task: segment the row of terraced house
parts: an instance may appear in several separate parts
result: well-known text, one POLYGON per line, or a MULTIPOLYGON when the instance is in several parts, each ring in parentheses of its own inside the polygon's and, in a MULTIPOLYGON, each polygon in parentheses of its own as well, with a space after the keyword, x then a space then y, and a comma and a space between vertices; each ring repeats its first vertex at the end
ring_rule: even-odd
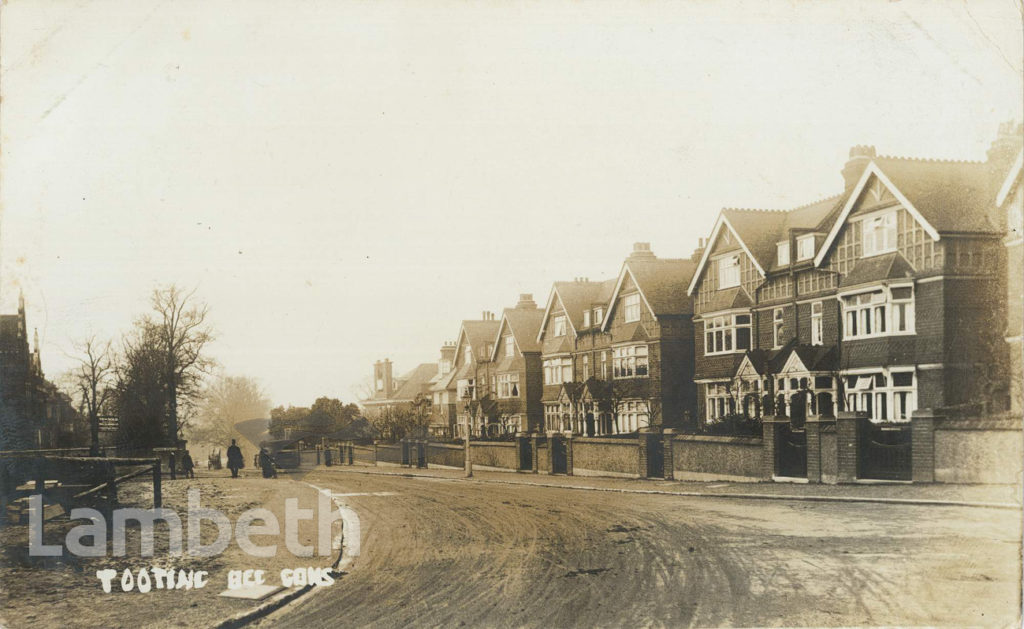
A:
POLYGON ((430 401, 434 434, 452 436, 559 431, 581 436, 630 434, 652 428, 703 434, 726 422, 755 424, 782 418, 798 427, 808 419, 852 412, 874 423, 908 422, 921 408, 967 416, 1020 407, 1021 345, 1021 126, 1004 124, 984 163, 878 156, 873 146, 855 146, 841 171, 843 187, 835 196, 786 211, 723 209, 709 235, 688 259, 658 258, 646 243, 636 243, 615 277, 554 282, 543 307, 526 294, 498 316, 486 311, 480 319, 461 321, 455 342, 443 345, 440 358, 395 379, 388 360, 375 365, 375 394, 363 403, 368 410, 419 399, 430 401))

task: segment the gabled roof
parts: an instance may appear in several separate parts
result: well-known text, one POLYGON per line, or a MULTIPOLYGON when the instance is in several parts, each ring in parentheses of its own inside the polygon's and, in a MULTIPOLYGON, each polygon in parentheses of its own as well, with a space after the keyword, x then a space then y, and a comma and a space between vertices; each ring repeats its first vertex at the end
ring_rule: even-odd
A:
POLYGON ((438 367, 437 363, 424 363, 419 365, 409 372, 400 377, 402 383, 392 394, 388 399, 394 401, 413 401, 418 394, 426 393, 429 388, 432 379, 437 375, 438 367))
POLYGON ((800 344, 793 347, 792 352, 796 354, 807 370, 811 372, 822 371, 833 371, 838 369, 838 354, 835 346, 813 345, 800 344))
POLYGON ((693 302, 685 290, 694 275, 697 266, 691 259, 663 259, 657 258, 648 260, 626 260, 609 300, 609 307, 601 330, 607 330, 612 318, 612 309, 627 275, 631 277, 649 311, 655 316, 693 314, 693 302))
POLYGON ((1011 192, 1014 186, 1020 178, 1024 167, 1024 151, 1018 152, 1018 154, 1001 186, 996 199, 996 203, 997 207, 1002 207, 1005 203, 1011 192))
POLYGON ((712 248, 723 228, 731 230, 743 250, 750 258, 762 277, 766 276, 765 270, 773 267, 777 258, 776 244, 787 237, 789 230, 813 232, 826 231, 845 200, 845 195, 836 195, 789 210, 772 210, 729 208, 722 209, 706 248, 686 291, 692 295, 711 255, 712 248))
POLYGON ((826 239, 815 258, 815 265, 820 266, 835 239, 868 183, 873 177, 877 177, 924 229, 933 240, 940 240, 940 233, 971 233, 1000 234, 1000 226, 992 221, 990 215, 997 194, 988 164, 979 162, 927 160, 892 157, 876 157, 868 164, 832 226, 826 239))
POLYGON ((840 288, 855 286, 879 281, 900 279, 913 277, 914 269, 901 253, 897 252, 890 253, 857 260, 853 269, 845 276, 841 280, 839 284, 840 288))
POLYGON ((554 282, 537 334, 537 339, 539 343, 545 329, 548 316, 554 307, 555 299, 565 312, 574 336, 583 326, 583 312, 597 304, 607 305, 616 284, 616 278, 602 281, 579 280, 575 281, 558 281, 554 282))
POLYGON ((485 347, 487 343, 492 342, 501 323, 496 320, 463 320, 455 349, 456 360, 461 354, 463 339, 468 342, 473 352, 475 358, 479 358, 479 349, 485 347))
POLYGON ((491 357, 492 361, 496 359, 500 338, 504 330, 509 329, 521 353, 534 352, 540 352, 540 344, 538 340, 539 332, 545 318, 545 312, 538 308, 517 307, 505 309, 494 339, 491 357))

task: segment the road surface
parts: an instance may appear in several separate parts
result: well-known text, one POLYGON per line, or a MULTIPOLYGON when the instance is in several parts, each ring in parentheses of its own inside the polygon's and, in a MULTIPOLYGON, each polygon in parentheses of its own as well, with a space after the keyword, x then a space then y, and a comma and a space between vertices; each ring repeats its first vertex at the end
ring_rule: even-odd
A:
POLYGON ((337 492, 377 494, 342 498, 361 517, 363 554, 336 583, 257 623, 261 626, 313 628, 330 626, 431 627, 441 626, 504 627, 960 625, 1019 626, 1020 514, 1012 511, 975 508, 672 497, 321 471, 304 479, 337 492))

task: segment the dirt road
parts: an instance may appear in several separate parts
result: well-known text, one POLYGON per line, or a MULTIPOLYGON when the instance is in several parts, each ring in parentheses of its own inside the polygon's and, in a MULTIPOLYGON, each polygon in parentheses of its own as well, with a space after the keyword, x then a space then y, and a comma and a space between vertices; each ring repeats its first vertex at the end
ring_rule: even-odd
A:
POLYGON ((962 625, 1007 626, 1017 624, 1020 536, 1019 513, 991 509, 716 499, 627 494, 327 472, 304 479, 341 493, 386 493, 342 498, 361 516, 363 553, 339 582, 262 621, 260 625, 310 628, 332 626, 467 626, 472 627, 962 625))

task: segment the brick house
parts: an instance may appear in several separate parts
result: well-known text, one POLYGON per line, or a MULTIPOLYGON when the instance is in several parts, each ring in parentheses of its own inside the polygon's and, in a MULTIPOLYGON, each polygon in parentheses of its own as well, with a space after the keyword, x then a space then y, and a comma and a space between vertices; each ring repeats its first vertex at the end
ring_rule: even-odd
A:
POLYGON ((610 434, 616 432, 609 401, 598 383, 607 382, 611 372, 608 344, 609 336, 600 330, 615 283, 614 279, 596 282, 582 277, 571 281, 560 281, 553 284, 542 318, 536 341, 541 351, 543 420, 541 430, 571 430, 578 434, 610 434), (585 402, 584 394, 590 394, 585 402))
POLYGON ((48 437, 47 410, 50 399, 58 393, 44 378, 40 360, 38 334, 34 340, 34 348, 30 346, 27 328, 24 297, 19 296, 18 313, 11 315, 0 315, 0 449, 26 449, 46 447, 50 444, 48 437))
POLYGON ((456 386, 453 379, 454 372, 455 342, 445 342, 442 347, 437 365, 437 373, 431 380, 429 384, 429 392, 432 402, 430 429, 431 434, 441 437, 451 437, 455 432, 457 413, 456 386))
POLYGON ((463 437, 467 434, 480 435, 487 425, 497 419, 497 408, 489 386, 493 370, 491 359, 495 337, 500 326, 492 312, 483 312, 481 320, 464 320, 461 324, 455 347, 451 382, 454 386, 456 405, 456 436, 463 437))
POLYGON ((694 260, 658 259, 650 250, 648 243, 636 243, 616 279, 599 282, 584 280, 554 283, 538 338, 541 343, 545 385, 544 390, 545 423, 548 429, 571 430, 577 434, 594 435, 629 433, 652 426, 683 428, 694 415, 692 301, 684 294, 696 265, 694 260))
POLYGON ((378 417, 383 413, 400 409, 409 409, 416 405, 423 405, 423 412, 428 414, 432 412, 431 403, 432 399, 431 386, 438 374, 439 363, 423 363, 399 377, 393 377, 393 364, 388 358, 374 363, 373 396, 360 401, 364 414, 371 418, 378 417))
POLYGON ((722 210, 687 293, 695 297, 697 410, 705 426, 731 415, 754 417, 775 414, 800 419, 810 414, 831 415, 837 410, 864 411, 875 421, 907 421, 913 409, 958 406, 1005 395, 1005 364, 999 360, 1004 298, 1003 219, 994 209, 998 178, 993 173, 1007 171, 1001 157, 983 163, 878 157, 873 147, 857 146, 842 171, 845 184, 842 194, 788 211, 722 210))
POLYGON ((540 431, 543 426, 543 407, 541 401, 543 385, 541 350, 537 337, 545 312, 538 308, 531 294, 521 294, 515 308, 505 308, 492 344, 493 350, 490 359, 493 366, 489 386, 497 405, 498 422, 507 432, 540 431))

